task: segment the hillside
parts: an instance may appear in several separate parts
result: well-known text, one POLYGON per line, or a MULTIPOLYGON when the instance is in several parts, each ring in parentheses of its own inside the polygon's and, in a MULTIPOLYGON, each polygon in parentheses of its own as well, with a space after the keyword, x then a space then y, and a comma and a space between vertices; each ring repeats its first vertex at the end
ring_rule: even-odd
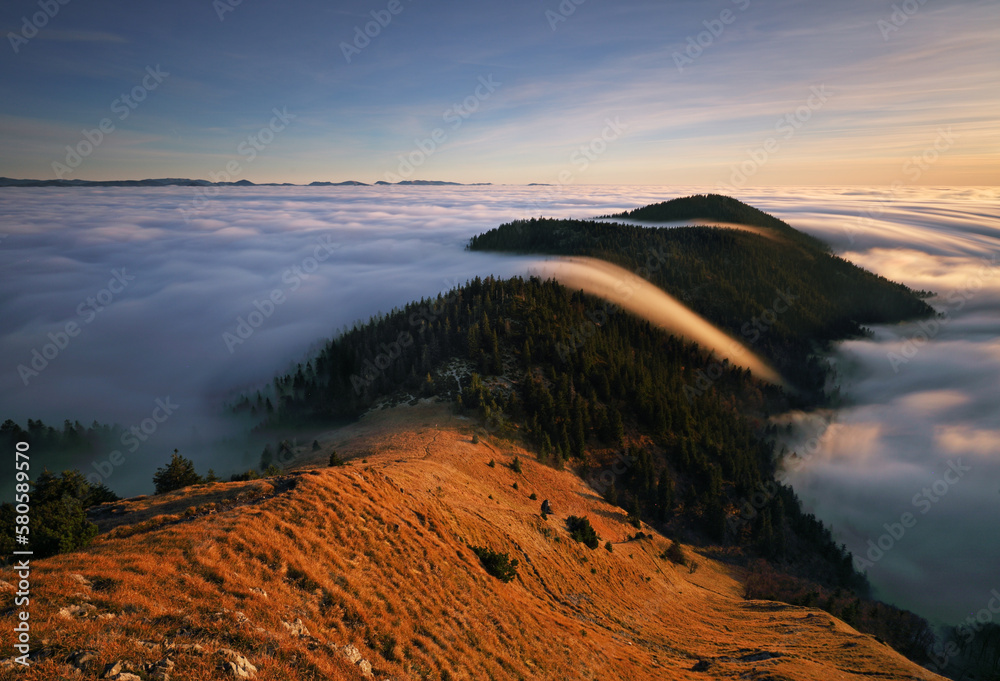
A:
MULTIPOLYGON (((294 471, 272 479, 198 486, 166 494, 107 503, 91 511, 102 532, 87 549, 35 562, 32 572, 32 624, 40 661, 25 673, 0 665, 0 678, 30 681, 69 678, 93 679, 119 661, 145 678, 204 679, 247 677, 262 680, 361 679, 370 668, 375 679, 770 679, 826 681, 833 678, 938 679, 880 643, 821 611, 771 602, 742 600, 741 571, 683 548, 698 566, 695 572, 660 557, 669 541, 646 525, 650 539, 627 540, 635 531, 621 510, 604 502, 574 474, 538 464, 533 454, 514 442, 491 438, 446 405, 427 400, 414 405, 376 411, 344 429, 318 434, 319 450, 296 449, 294 471), (519 561, 517 578, 507 584, 487 574, 471 545, 506 552, 519 561), (567 516, 588 516, 602 541, 594 551, 568 537, 567 516), (323 467, 333 448, 349 461, 347 466, 323 467), (542 500, 550 500, 554 514, 543 520, 538 511, 542 500), (519 474, 510 467, 515 455, 523 465, 519 474), (473 431, 484 439, 473 445, 473 431)), ((9 632, 14 626, 12 610, 0 613, 0 625, 9 632)), ((14 576, 5 569, 0 587, 9 593, 14 576)), ((0 655, 13 653, 6 637, 0 655)))
POLYGON ((649 221, 648 226, 585 220, 532 219, 509 222, 470 239, 469 250, 528 254, 595 257, 612 262, 653 283, 769 360, 794 385, 821 401, 827 369, 815 360, 815 354, 835 341, 861 335, 865 325, 893 323, 932 315, 934 311, 909 288, 865 270, 831 253, 825 244, 754 208, 728 197, 709 195, 677 199, 609 217, 649 221), (656 227, 655 222, 684 220, 696 218, 749 225, 774 237, 770 238, 744 230, 710 226, 656 227))

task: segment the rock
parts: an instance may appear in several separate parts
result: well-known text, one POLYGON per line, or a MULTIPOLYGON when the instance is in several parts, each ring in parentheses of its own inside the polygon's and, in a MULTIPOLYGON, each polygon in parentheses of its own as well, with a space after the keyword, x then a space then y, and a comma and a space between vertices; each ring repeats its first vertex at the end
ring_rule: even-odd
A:
POLYGON ((105 679, 116 677, 123 671, 123 662, 120 660, 113 663, 106 664, 100 678, 105 679))
POLYGON ((232 614, 233 618, 240 624, 247 623, 249 619, 242 611, 231 611, 227 609, 224 609, 213 614, 213 618, 217 619, 223 619, 228 614, 232 614))
POLYGON ((545 499, 541 505, 541 513, 544 514, 550 515, 554 514, 550 503, 548 499, 545 499))
POLYGON ((360 652, 352 643, 339 648, 340 653, 352 664, 356 664, 363 658, 360 652))
POLYGON ((310 634, 300 618, 298 618, 292 623, 282 621, 282 624, 287 631, 292 635, 298 637, 308 637, 310 634))
POLYGON ((69 577, 85 587, 92 587, 92 583, 81 574, 75 573, 70 573, 69 577))
POLYGON ((15 589, 14 585, 2 580, 0 580, 0 590, 13 590, 15 589))
POLYGON ((96 606, 88 603, 77 605, 72 605, 66 608, 62 608, 58 613, 59 616, 67 619, 86 618, 97 611, 96 606))
POLYGON ((367 660, 363 659, 356 664, 365 678, 373 678, 372 665, 367 660))
POLYGON ((259 595, 260 595, 265 598, 269 598, 267 593, 264 589, 257 587, 251 587, 250 591, 259 595))
POLYGON ((157 662, 146 666, 146 671, 153 677, 155 681, 169 681, 166 679, 162 679, 163 676, 168 676, 168 672, 172 670, 175 663, 166 656, 157 662))
POLYGON ((246 657, 233 650, 224 648, 218 650, 217 654, 228 659, 220 667, 221 670, 233 676, 238 679, 251 679, 255 677, 257 669, 246 657))
POLYGON ((108 677, 113 681, 142 681, 141 677, 137 675, 130 673, 124 672, 112 677, 108 677))
POLYGON ((104 613, 97 616, 97 619, 102 620, 106 620, 115 618, 117 616, 113 613, 104 613))
POLYGON ((231 661, 226 661, 218 668, 222 671, 238 679, 252 679, 251 675, 231 661))
POLYGON ((195 643, 196 644, 176 644, 172 647, 179 652, 201 655, 205 653, 205 648, 199 644, 195 643))
POLYGON ((66 659, 67 663, 80 670, 87 670, 97 665, 96 651, 90 650, 81 650, 70 654, 66 659))

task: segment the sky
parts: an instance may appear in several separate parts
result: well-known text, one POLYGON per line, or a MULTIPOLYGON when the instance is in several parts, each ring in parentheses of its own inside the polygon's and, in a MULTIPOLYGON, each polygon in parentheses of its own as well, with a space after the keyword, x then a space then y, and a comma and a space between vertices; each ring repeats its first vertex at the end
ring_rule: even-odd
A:
POLYGON ((814 3, 786 0, 645 1, 567 0, 442 1, 390 0, 267 3, 235 0, 179 0, 169 3, 62 0, 6 0, 0 13, 0 176, 43 179, 132 179, 174 177, 265 182, 444 180, 462 182, 581 184, 677 184, 737 187, 793 185, 995 185, 1000 178, 997 71, 1000 64, 1000 4, 993 1, 925 0, 814 3))

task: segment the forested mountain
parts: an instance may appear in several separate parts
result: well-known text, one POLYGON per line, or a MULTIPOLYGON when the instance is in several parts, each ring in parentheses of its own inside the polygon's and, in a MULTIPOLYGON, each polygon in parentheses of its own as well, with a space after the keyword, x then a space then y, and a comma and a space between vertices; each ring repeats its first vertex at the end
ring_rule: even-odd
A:
POLYGON ((721 223, 733 223, 764 228, 773 231, 778 235, 811 248, 827 252, 830 248, 821 240, 796 230, 783 221, 754 207, 728 196, 713 194, 705 194, 678 198, 603 217, 625 219, 649 223, 697 220, 717 221, 721 223))
MULTIPOLYGON (((550 281, 477 279, 443 297, 416 302, 331 339, 317 356, 274 382, 273 390, 246 397, 237 408, 255 414, 265 431, 355 417, 392 395, 404 400, 436 395, 480 414, 496 432, 532 442, 540 459, 556 466, 573 465, 606 499, 663 528, 765 558, 819 586, 800 598, 813 602, 828 587, 830 604, 865 596, 868 583, 852 569, 851 556, 813 515, 805 514, 791 488, 774 483, 774 454, 766 417, 789 408, 791 397, 734 366, 719 367, 702 350, 602 301, 550 281)), ((693 212, 703 217, 709 205, 727 221, 752 220, 780 235, 775 238, 720 227, 651 228, 577 220, 530 220, 505 224, 471 240, 470 249, 599 257, 625 267, 651 280, 765 356, 813 401, 821 401, 826 372, 815 352, 833 340, 862 333, 862 324, 891 322, 928 314, 931 310, 907 288, 852 265, 773 218, 732 200, 697 197, 656 211, 671 218, 693 212)), ((907 641, 927 638, 926 622, 888 609, 909 624, 897 627, 907 641)))
POLYGON ((797 231, 777 219, 730 198, 711 195, 678 199, 616 216, 637 219, 677 220, 695 216, 742 222, 774 232, 774 238, 728 228, 708 227, 648 227, 595 221, 535 219, 507 223, 471 239, 470 250, 539 254, 589 256, 613 262, 653 282, 769 360, 786 379, 816 400, 825 380, 825 370, 814 355, 832 341, 860 335, 863 325, 894 322, 932 315, 934 311, 909 288, 867 271, 835 255, 820 242, 797 231))

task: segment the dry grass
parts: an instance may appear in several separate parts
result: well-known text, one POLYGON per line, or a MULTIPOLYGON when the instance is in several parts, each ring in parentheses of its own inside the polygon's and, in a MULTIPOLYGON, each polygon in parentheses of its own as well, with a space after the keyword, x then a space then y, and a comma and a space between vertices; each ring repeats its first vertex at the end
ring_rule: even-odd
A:
MULTIPOLYGON (((212 485, 112 504, 101 513, 102 534, 86 551, 37 562, 33 575, 32 621, 35 645, 46 639, 57 655, 25 672, 0 672, 0 678, 60 679, 65 657, 74 650, 94 648, 102 664, 120 659, 152 663, 169 653, 175 662, 174 679, 222 679, 216 648, 232 648, 251 659, 261 680, 359 679, 360 673, 326 645, 354 644, 375 668, 376 678, 421 679, 694 679, 717 678, 827 679, 876 673, 882 679, 938 678, 821 611, 741 598, 742 588, 731 568, 701 556, 696 574, 659 558, 668 540, 624 541, 634 531, 622 510, 608 506, 572 474, 538 465, 530 454, 507 442, 500 445, 488 437, 473 446, 471 423, 451 416, 443 406, 419 405, 374 414, 350 428, 320 436, 322 447, 305 469, 278 479, 212 485), (518 578, 506 584, 488 575, 469 546, 488 546, 520 560, 518 578), (614 551, 590 550, 568 538, 564 523, 567 515, 587 515, 603 541, 614 541, 614 551), (87 602, 114 618, 67 620, 57 614, 62 607, 87 602), (307 469, 325 461, 334 447, 350 460, 348 467, 307 469), (281 623, 301 619, 312 636, 296 638, 281 623), (538 515, 541 499, 550 499, 556 514, 545 521, 538 515), (205 654, 182 653, 168 645, 202 644, 205 654), (504 465, 520 454, 524 469, 520 476, 504 465), (94 586, 82 586, 71 574, 82 573, 94 586), (136 641, 159 645, 149 650, 136 641)), ((7 612, 0 623, 9 632, 14 620, 7 612)), ((7 636, 0 654, 13 655, 7 636)))

